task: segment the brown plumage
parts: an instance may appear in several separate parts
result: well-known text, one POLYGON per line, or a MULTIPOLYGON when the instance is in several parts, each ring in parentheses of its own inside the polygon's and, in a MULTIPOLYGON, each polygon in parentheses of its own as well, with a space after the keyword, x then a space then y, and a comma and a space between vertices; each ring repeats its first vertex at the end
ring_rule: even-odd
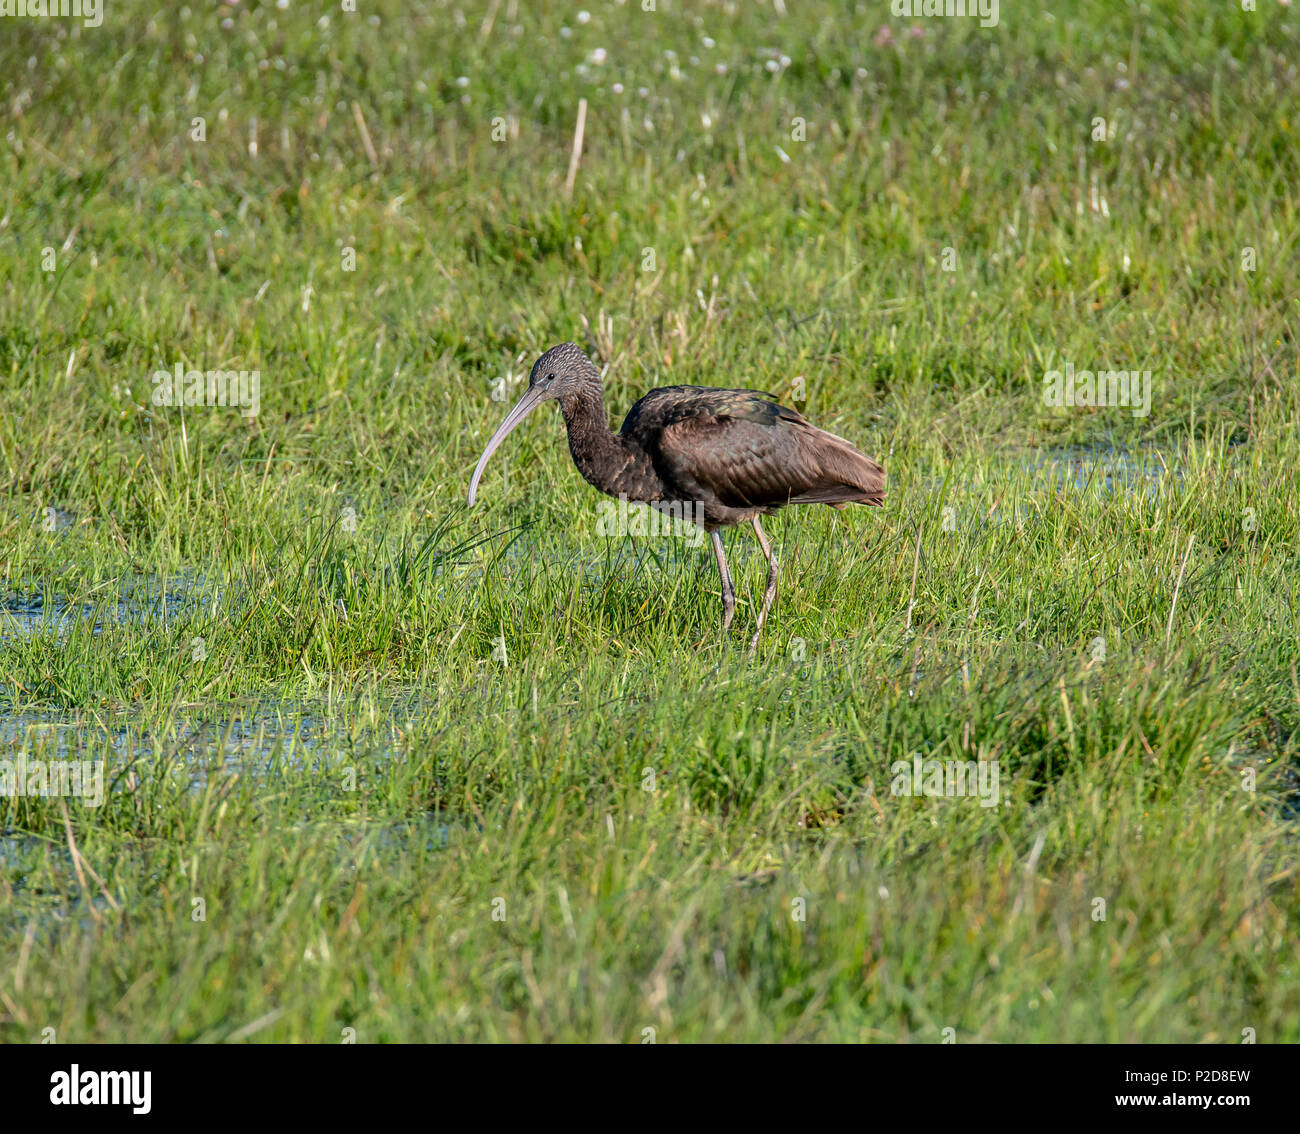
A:
POLYGON ((568 342, 547 350, 532 368, 529 387, 490 440, 472 476, 467 502, 472 506, 486 461, 509 432, 544 400, 559 400, 574 461, 585 480, 604 493, 677 513, 700 517, 712 540, 722 582, 725 632, 734 613, 734 592, 718 528, 751 521, 769 565, 768 585, 750 648, 755 647, 776 591, 777 563, 759 519, 789 504, 822 503, 841 509, 850 503, 881 505, 884 499, 884 469, 842 438, 819 429, 768 394, 751 390, 688 386, 663 387, 651 391, 632 407, 617 435, 607 427, 599 372, 578 346, 568 342))

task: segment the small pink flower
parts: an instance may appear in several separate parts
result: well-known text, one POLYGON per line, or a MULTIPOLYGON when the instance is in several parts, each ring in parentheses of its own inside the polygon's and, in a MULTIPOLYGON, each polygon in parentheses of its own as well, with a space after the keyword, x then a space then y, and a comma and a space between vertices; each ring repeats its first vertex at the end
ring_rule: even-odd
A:
POLYGON ((884 47, 892 45, 894 42, 892 31, 888 25, 882 25, 872 40, 877 47, 884 47))

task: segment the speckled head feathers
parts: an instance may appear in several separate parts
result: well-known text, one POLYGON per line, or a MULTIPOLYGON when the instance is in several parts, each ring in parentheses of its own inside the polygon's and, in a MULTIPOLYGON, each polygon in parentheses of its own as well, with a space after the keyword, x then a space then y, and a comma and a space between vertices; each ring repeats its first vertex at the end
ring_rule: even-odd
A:
POLYGON ((599 382, 599 372, 581 348, 575 343, 565 342, 551 348, 541 355, 531 370, 529 384, 531 388, 544 381, 548 384, 547 398, 558 398, 593 380, 599 382))

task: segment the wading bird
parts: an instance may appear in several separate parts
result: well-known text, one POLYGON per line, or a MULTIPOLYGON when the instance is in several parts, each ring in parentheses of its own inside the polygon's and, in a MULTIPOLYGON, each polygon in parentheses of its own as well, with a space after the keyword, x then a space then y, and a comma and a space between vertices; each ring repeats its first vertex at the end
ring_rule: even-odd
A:
POLYGON ((474 504, 479 481, 490 456, 531 411, 545 401, 559 400, 573 461, 586 481, 604 493, 694 520, 710 535, 721 579, 724 633, 731 627, 736 597, 718 528, 750 521, 769 567, 766 590, 750 649, 755 649, 777 589, 777 561, 759 520, 788 504, 820 503, 841 509, 849 503, 883 505, 885 470, 842 438, 816 428, 796 412, 778 404, 773 395, 751 390, 688 386, 655 388, 633 405, 617 435, 607 427, 600 374, 577 344, 563 343, 545 351, 532 368, 528 388, 491 437, 474 470, 468 490, 468 506, 474 504))

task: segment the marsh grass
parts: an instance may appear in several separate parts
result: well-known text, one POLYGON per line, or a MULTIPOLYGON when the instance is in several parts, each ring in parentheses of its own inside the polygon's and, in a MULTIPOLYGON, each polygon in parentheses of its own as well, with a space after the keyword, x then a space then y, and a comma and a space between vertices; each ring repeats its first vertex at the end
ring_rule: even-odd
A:
MULTIPOLYGON (((443 1040, 782 1040, 1039 1041, 1296 1041, 1298 1008, 1296 565, 1300 540, 1296 374, 1297 27, 1292 10, 1084 3, 1012 14, 984 34, 937 19, 874 43, 889 6, 809 4, 781 19, 764 5, 596 5, 587 24, 559 5, 369 4, 361 17, 246 4, 203 11, 119 3, 99 30, 15 23, 0 42, 7 92, 0 215, 0 735, 6 754, 105 761, 107 799, 0 799, 0 1037, 72 1040, 443 1040), (717 579, 707 548, 595 535, 598 500, 570 464, 558 415, 540 414, 492 460, 473 514, 461 502, 472 463, 541 348, 577 339, 602 363, 612 419, 650 386, 675 382, 767 388, 884 462, 891 478, 885 509, 794 509, 772 520, 783 586, 756 659, 720 636, 717 579), (1152 413, 1045 407, 1043 372, 1065 364, 1153 371, 1152 413), (261 411, 152 405, 150 374, 175 366, 261 371, 261 411), (998 762, 999 801, 893 796, 891 765, 916 759, 998 762), (572 200, 563 189, 577 98, 589 99, 586 145, 572 200)), ((765 575, 751 538, 727 535, 747 625, 765 575)))

